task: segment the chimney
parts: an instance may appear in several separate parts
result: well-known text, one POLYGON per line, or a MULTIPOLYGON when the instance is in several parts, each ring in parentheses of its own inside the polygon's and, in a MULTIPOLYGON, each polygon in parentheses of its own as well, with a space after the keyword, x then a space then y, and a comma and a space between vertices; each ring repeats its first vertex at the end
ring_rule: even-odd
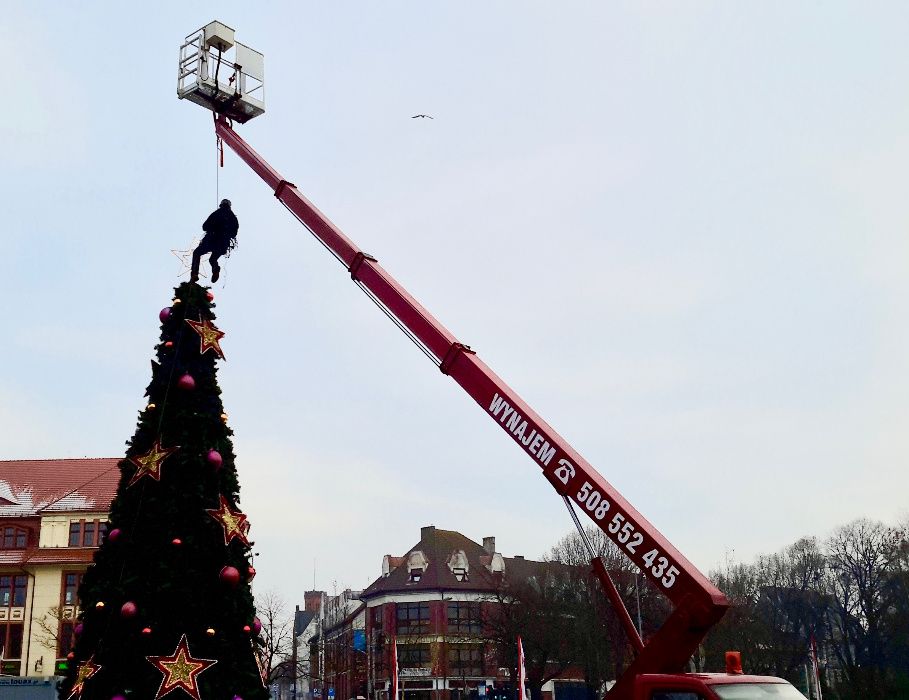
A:
POLYGON ((321 602, 324 595, 325 595, 323 591, 306 591, 304 594, 304 609, 309 612, 319 613, 321 602))
POLYGON ((434 524, 427 526, 421 527, 421 541, 427 540, 430 536, 434 534, 435 528, 434 524))
POLYGON ((496 545, 494 536, 483 537, 483 547, 486 552, 491 555, 495 553, 495 545, 496 545))

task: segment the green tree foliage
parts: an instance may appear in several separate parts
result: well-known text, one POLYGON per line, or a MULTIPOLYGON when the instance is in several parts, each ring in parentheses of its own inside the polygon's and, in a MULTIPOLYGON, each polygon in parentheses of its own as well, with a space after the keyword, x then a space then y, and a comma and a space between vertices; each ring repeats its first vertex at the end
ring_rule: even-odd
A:
MULTIPOLYGON (((97 552, 79 590, 81 631, 59 697, 68 699, 77 683, 77 695, 86 700, 109 700, 118 695, 128 699, 149 700, 166 692, 165 674, 146 657, 172 656, 184 635, 192 658, 217 661, 191 678, 201 698, 263 700, 268 697, 256 661, 258 623, 250 590, 250 546, 244 535, 226 543, 225 527, 206 511, 218 508, 223 497, 234 512, 239 510, 239 489, 229 429, 223 417, 214 351, 201 352, 200 335, 185 321, 214 321, 212 305, 203 287, 186 282, 176 289, 177 302, 163 323, 147 397, 152 407, 140 412, 137 429, 120 464, 121 478, 111 509, 108 536, 97 552), (137 466, 131 459, 147 454, 157 442, 164 448, 179 447, 161 463, 159 480, 149 473, 136 479, 137 466), (233 586, 220 577, 223 567, 233 567, 241 574, 233 586), (187 373, 195 380, 194 389, 181 388, 179 379, 187 373), (219 469, 209 458, 209 451, 216 450, 224 461, 219 469), (125 617, 120 609, 129 602, 135 605, 135 615, 125 617), (100 667, 85 679, 89 662, 100 667)), ((174 678, 186 673, 186 666, 176 666, 174 678)), ((184 689, 169 697, 188 696, 184 689)))

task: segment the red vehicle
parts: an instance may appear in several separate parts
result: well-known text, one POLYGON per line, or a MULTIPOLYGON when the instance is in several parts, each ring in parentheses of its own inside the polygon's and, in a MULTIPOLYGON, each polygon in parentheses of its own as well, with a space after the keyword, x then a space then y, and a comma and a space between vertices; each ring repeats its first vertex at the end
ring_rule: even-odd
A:
POLYGON ((565 503, 586 544, 586 539, 575 508, 587 515, 671 601, 675 608, 660 629, 644 643, 600 558, 594 556, 588 543, 592 566, 621 621, 637 656, 607 694, 608 700, 694 700, 702 698, 714 700, 791 699, 804 697, 782 679, 742 675, 740 665, 723 675, 682 673, 709 629, 721 618, 729 606, 728 599, 604 478, 470 349, 458 340, 414 298, 371 256, 349 239, 290 182, 275 170, 234 131, 231 119, 242 123, 265 111, 261 99, 243 93, 248 77, 262 84, 261 54, 239 44, 236 61, 225 60, 224 81, 217 79, 223 52, 234 45, 233 30, 215 21, 188 37, 181 50, 178 95, 215 111, 215 131, 220 141, 226 144, 263 179, 279 201, 332 253, 359 287, 433 360, 440 370, 458 383, 531 459, 565 503), (241 63, 250 60, 252 69, 241 63))

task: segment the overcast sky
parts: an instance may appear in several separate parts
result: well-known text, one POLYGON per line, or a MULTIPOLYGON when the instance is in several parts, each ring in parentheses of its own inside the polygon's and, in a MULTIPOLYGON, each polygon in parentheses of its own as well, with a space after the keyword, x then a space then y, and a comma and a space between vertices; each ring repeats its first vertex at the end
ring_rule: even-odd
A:
MULTIPOLYGON (((238 39, 265 53, 267 113, 237 131, 499 374, 696 564, 706 571, 733 556, 741 561, 862 516, 894 521, 907 513, 909 425, 909 172, 909 7, 904 3, 779 2, 201 3, 45 3, 4 1, 0 33, 6 99, 0 115, 4 340, 0 345, 0 458, 121 456, 135 425, 159 332, 157 314, 181 279, 171 248, 187 248, 218 200, 211 114, 175 97, 177 51, 184 36, 216 17, 236 29, 238 39)), ((240 245, 215 289, 226 355, 219 378, 235 437, 243 507, 253 523, 260 589, 273 588, 302 605, 303 589, 363 588, 379 574, 384 553, 403 554, 429 523, 478 539, 494 534, 503 554, 538 557, 572 528, 563 505, 529 457, 382 315, 245 165, 227 151, 218 184, 240 218, 240 245)))

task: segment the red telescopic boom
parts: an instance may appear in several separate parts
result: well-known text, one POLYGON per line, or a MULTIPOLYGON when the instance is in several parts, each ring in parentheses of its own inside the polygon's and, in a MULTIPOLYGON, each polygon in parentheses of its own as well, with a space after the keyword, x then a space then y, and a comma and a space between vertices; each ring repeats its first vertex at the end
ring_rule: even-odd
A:
POLYGON ((637 636, 624 605, 612 586, 601 559, 592 562, 638 652, 634 661, 607 695, 611 698, 631 700, 634 678, 639 673, 681 673, 710 627, 720 619, 729 605, 724 595, 582 457, 471 350, 459 341, 393 278, 373 257, 363 252, 289 182, 280 175, 234 131, 228 119, 219 115, 214 122, 217 135, 266 182, 280 201, 346 266, 353 280, 366 290, 431 355, 443 373, 451 376, 528 455, 559 494, 573 501, 674 604, 674 611, 658 631, 644 643, 637 636))

